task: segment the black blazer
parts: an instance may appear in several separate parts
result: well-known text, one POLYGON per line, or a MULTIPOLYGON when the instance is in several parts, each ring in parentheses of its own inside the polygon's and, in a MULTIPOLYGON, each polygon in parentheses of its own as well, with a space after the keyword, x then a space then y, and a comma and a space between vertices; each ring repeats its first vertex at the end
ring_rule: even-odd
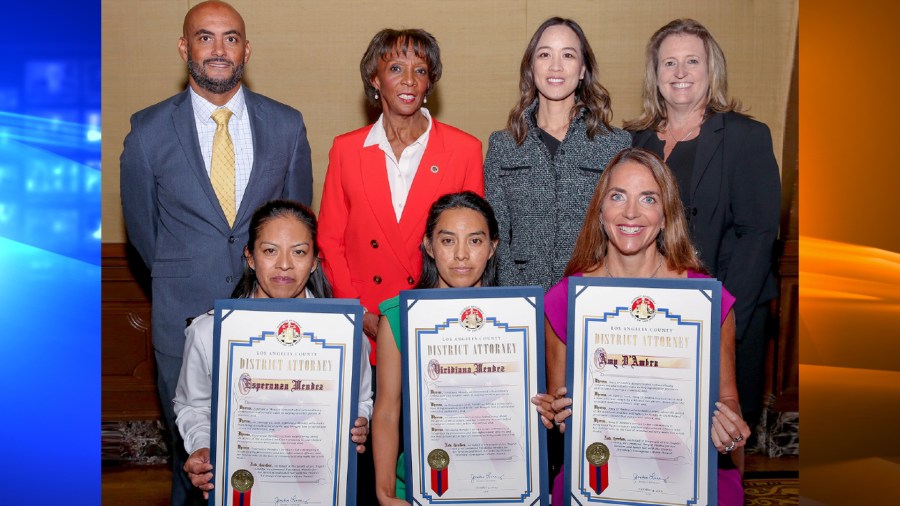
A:
MULTIPOLYGON (((742 340, 752 311, 756 305, 777 296, 777 289, 771 269, 773 246, 778 234, 781 199, 779 170, 774 156, 770 131, 766 125, 737 113, 720 113, 708 118, 701 127, 692 175, 690 207, 685 209, 693 240, 705 265, 735 298, 736 338, 742 340)), ((634 133, 633 147, 644 147, 655 132, 649 129, 634 133)))

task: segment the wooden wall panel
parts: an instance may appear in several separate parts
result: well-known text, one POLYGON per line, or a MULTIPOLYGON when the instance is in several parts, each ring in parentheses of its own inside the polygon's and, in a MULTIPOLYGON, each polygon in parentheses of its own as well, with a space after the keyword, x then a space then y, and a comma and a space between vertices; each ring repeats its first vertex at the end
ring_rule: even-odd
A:
POLYGON ((795 50, 785 123, 782 188, 782 218, 779 244, 782 245, 777 269, 780 275, 781 289, 778 311, 778 331, 772 352, 772 370, 770 398, 774 400, 771 407, 774 411, 799 411, 799 214, 799 196, 798 191, 799 173, 799 57, 795 50))
POLYGON ((130 265, 126 245, 119 243, 103 243, 102 250, 102 421, 156 419, 161 416, 156 387, 155 372, 150 330, 150 303, 147 296, 145 272, 141 268, 130 265))

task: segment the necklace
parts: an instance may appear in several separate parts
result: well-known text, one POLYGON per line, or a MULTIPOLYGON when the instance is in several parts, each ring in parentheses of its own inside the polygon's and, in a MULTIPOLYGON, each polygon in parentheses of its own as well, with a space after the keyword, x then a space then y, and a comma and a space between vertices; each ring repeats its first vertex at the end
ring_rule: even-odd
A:
MULTIPOLYGON (((649 277, 650 279, 655 278, 657 274, 661 267, 662 263, 663 257, 660 255, 657 267, 649 277)), ((614 278, 610 271, 608 267, 608 263, 604 261, 604 267, 609 278, 614 278)))
POLYGON ((670 128, 667 126, 664 132, 666 136, 667 134, 674 143, 678 143, 683 141, 689 137, 699 126, 698 124, 678 140, 671 131, 670 133, 670 128))

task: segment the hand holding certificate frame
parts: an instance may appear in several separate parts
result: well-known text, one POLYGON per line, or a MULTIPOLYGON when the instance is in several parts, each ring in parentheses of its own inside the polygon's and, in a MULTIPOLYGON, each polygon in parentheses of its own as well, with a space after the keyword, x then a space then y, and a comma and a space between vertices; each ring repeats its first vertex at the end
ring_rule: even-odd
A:
POLYGON ((216 301, 214 349, 211 450, 215 487, 210 496, 210 505, 293 504, 355 504, 355 488, 346 484, 356 482, 356 450, 349 437, 357 413, 362 315, 362 307, 352 301, 329 299, 235 299, 216 301))
POLYGON ((573 400, 573 414, 566 435, 566 457, 565 480, 570 501, 580 504, 615 504, 716 505, 716 452, 710 440, 710 422, 718 392, 721 283, 708 279, 621 279, 573 277, 569 279, 569 339, 567 349, 567 388, 573 400))
POLYGON ((414 504, 482 504, 486 502, 508 504, 547 504, 547 492, 545 431, 530 400, 533 395, 544 391, 543 292, 539 287, 416 290, 400 292, 402 340, 407 497, 414 504))

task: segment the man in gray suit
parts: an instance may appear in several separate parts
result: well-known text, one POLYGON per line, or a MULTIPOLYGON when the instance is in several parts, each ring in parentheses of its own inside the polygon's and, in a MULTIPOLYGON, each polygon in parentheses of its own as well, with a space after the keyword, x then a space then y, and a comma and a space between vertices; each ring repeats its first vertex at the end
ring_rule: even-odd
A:
POLYGON ((186 455, 176 427, 172 402, 181 368, 186 320, 211 309, 215 299, 229 297, 242 272, 242 249, 248 239, 248 223, 255 208, 272 198, 288 198, 311 204, 312 186, 310 150, 302 117, 299 111, 255 93, 240 85, 244 67, 251 54, 243 20, 236 10, 223 2, 211 1, 198 4, 187 13, 178 49, 189 70, 189 89, 133 115, 120 160, 122 202, 128 238, 152 273, 152 331, 158 374, 158 388, 166 422, 173 435, 173 505, 185 504, 196 492, 182 470, 186 455))

